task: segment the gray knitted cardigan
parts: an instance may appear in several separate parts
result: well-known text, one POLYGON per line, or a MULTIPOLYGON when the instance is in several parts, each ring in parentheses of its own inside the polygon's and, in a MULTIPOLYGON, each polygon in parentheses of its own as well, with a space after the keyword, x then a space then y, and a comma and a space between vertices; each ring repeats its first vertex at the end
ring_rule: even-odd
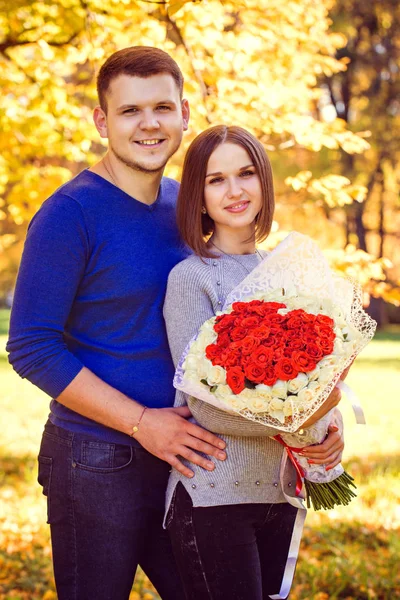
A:
MULTIPOLYGON (((167 511, 176 485, 180 480, 192 498, 193 506, 209 506, 246 503, 278 503, 285 502, 279 478, 280 465, 283 449, 281 445, 270 437, 279 433, 276 429, 251 422, 238 415, 226 413, 204 402, 176 391, 175 406, 188 405, 193 415, 192 421, 217 434, 226 442, 226 461, 212 460, 216 465, 214 471, 210 472, 190 463, 186 463, 196 474, 189 480, 173 468, 170 476, 166 498, 167 511)), ((194 255, 175 266, 169 276, 164 311, 169 343, 174 363, 177 364, 187 344, 205 321, 215 315, 221 308, 228 293, 245 278, 261 259, 258 254, 244 255, 222 255, 216 259, 202 259, 194 255)), ((286 494, 294 495, 295 475, 292 465, 288 464, 283 478, 286 494)))

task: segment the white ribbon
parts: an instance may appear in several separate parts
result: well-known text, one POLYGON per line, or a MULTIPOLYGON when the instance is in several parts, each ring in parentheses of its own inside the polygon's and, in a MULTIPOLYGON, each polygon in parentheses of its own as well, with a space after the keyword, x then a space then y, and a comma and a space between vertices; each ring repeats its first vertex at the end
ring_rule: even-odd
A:
POLYGON ((340 390, 344 392, 347 396, 352 405, 353 410, 357 424, 366 424, 366 421, 363 409, 359 400, 357 396, 349 386, 343 381, 339 380, 336 385, 340 390))
POLYGON ((283 453, 280 468, 280 480, 282 491, 287 502, 298 509, 297 515, 295 520, 286 563, 280 590, 278 594, 269 595, 270 600, 284 600, 289 594, 292 584, 296 566, 303 529, 305 519, 307 511, 303 503, 304 498, 300 496, 294 497, 287 495, 284 490, 284 482, 283 478, 288 456, 286 449, 283 453))

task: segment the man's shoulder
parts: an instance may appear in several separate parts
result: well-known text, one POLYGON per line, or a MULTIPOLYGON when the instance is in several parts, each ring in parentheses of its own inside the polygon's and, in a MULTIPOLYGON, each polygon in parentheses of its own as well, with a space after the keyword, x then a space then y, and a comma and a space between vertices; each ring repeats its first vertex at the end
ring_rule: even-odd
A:
POLYGON ((162 197, 163 195, 164 200, 175 205, 176 203, 180 185, 178 181, 164 176, 161 183, 162 197))

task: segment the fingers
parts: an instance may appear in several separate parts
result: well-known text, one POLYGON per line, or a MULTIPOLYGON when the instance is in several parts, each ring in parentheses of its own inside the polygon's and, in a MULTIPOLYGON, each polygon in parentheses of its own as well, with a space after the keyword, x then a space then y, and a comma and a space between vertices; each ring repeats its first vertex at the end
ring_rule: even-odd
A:
MULTIPOLYGON (((187 433, 193 437, 203 441, 212 446, 216 449, 224 449, 226 445, 224 441, 220 438, 211 432, 197 425, 188 422, 187 433)), ((209 454, 211 452, 206 452, 209 454)))
POLYGON ((182 463, 175 455, 171 454, 165 457, 166 462, 168 462, 172 467, 178 471, 183 475, 188 478, 192 478, 194 474, 191 470, 182 463))
POLYGON ((327 458, 332 451, 339 449, 343 450, 344 444, 342 437, 339 432, 331 432, 326 439, 322 444, 305 447, 301 453, 308 458, 318 459, 321 458, 327 458))
POLYGON ((205 469, 209 471, 213 471, 215 467, 214 463, 208 459, 200 455, 186 446, 183 446, 180 451, 180 455, 188 461, 205 469))
POLYGON ((223 451, 208 443, 204 442, 196 437, 189 436, 181 441, 183 444, 190 449, 197 450, 195 451, 212 456, 216 458, 221 461, 226 459, 226 453, 223 451))
POLYGON ((172 411, 180 416, 184 418, 188 418, 188 417, 192 416, 192 414, 188 406, 184 406, 180 407, 172 408, 171 411, 172 411))

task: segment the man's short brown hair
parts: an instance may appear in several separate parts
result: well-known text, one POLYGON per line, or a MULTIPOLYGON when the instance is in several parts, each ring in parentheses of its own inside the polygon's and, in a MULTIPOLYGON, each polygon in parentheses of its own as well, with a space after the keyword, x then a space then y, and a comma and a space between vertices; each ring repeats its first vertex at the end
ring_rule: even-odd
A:
POLYGON ((181 70, 175 61, 164 51, 158 48, 145 46, 135 46, 120 50, 112 54, 101 67, 97 79, 97 89, 100 107, 106 112, 107 110, 107 104, 106 97, 111 81, 122 74, 145 78, 164 73, 168 74, 172 76, 179 90, 180 96, 182 98, 184 80, 181 70))
POLYGON ((260 180, 262 195, 262 205, 255 224, 255 240, 260 242, 266 239, 271 229, 275 204, 272 171, 269 159, 261 142, 249 132, 241 127, 233 126, 217 125, 204 131, 195 138, 188 149, 184 163, 181 184, 177 204, 177 220, 182 240, 198 255, 204 257, 211 257, 216 256, 207 248, 206 239, 214 230, 214 222, 208 214, 201 213, 204 202, 204 191, 208 162, 211 155, 217 147, 224 143, 229 143, 241 146, 249 155, 260 180))

